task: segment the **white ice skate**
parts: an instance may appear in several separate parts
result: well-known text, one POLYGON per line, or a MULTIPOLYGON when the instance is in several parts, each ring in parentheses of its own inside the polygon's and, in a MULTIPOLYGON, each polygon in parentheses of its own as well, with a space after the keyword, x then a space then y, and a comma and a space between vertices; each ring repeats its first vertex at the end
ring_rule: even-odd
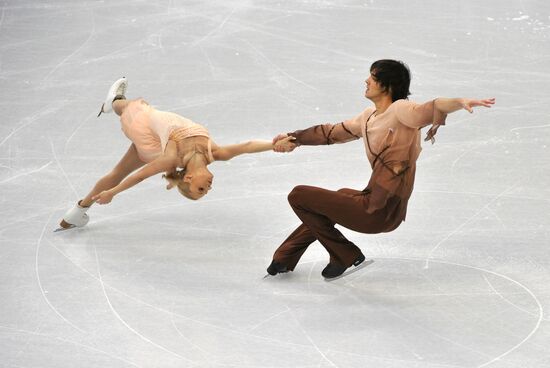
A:
POLYGON ((98 118, 102 113, 110 113, 112 110, 112 104, 115 100, 120 99, 125 99, 125 95, 127 88, 128 83, 126 78, 122 77, 113 83, 109 90, 105 100, 98 114, 98 118))
POLYGON ((56 232, 66 230, 76 227, 82 227, 86 225, 89 221, 89 217, 86 212, 90 207, 84 207, 80 206, 80 201, 75 206, 65 213, 62 220, 59 225, 61 226, 53 232, 56 232))

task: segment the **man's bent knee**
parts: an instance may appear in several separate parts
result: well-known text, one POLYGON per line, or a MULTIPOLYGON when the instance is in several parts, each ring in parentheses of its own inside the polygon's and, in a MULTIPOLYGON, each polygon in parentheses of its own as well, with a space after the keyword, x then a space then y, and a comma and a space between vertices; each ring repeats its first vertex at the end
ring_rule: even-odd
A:
POLYGON ((303 197, 305 193, 309 192, 311 187, 303 185, 297 185, 299 186, 294 187, 292 191, 288 194, 288 200, 291 205, 293 204, 297 204, 303 197))

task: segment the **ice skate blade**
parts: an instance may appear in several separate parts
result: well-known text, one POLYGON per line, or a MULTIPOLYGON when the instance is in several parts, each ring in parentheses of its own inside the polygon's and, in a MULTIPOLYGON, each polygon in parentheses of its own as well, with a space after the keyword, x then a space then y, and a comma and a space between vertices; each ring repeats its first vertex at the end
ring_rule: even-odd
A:
POLYGON ((275 275, 272 275, 268 273, 261 279, 264 280, 270 278, 274 278, 278 276, 278 275, 282 275, 290 273, 288 272, 281 272, 275 275))
POLYGON ((324 280, 327 282, 331 282, 350 275, 351 274, 375 262, 374 261, 373 259, 369 259, 364 261, 359 265, 353 268, 350 268, 341 275, 333 278, 325 278, 324 280))
POLYGON ((97 116, 98 117, 104 112, 103 107, 104 109, 104 104, 102 104, 101 108, 97 116))
POLYGON ((60 232, 72 229, 76 227, 77 226, 71 225, 70 226, 66 228, 62 227, 60 227, 56 229, 52 232, 56 233, 54 232, 60 232))

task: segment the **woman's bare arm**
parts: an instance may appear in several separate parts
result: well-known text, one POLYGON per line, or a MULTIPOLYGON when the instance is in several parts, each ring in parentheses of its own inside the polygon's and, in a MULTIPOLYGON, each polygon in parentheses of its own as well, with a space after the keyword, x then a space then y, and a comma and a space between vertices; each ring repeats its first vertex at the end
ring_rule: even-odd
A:
POLYGON ((239 155, 247 153, 256 153, 273 150, 277 148, 286 147, 288 148, 293 145, 294 137, 288 137, 274 143, 272 141, 262 140, 254 140, 232 145, 222 146, 216 147, 213 153, 214 159, 224 161, 229 160, 239 155))
POLYGON ((174 170, 175 164, 176 164, 174 158, 164 155, 159 157, 125 179, 119 184, 112 188, 104 191, 92 197, 92 200, 96 201, 99 204, 105 204, 110 203, 113 197, 119 193, 129 188, 154 175, 164 172, 174 170))

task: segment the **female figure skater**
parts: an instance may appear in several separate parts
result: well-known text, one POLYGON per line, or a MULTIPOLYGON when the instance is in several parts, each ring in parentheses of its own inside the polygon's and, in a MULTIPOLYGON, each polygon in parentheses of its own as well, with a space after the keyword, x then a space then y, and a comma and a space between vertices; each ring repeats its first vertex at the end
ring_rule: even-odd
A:
POLYGON ((120 118, 123 132, 132 142, 129 149, 112 171, 98 181, 89 193, 64 215, 58 230, 84 226, 89 220, 87 211, 93 203, 106 204, 117 194, 156 174, 163 173, 168 182, 167 189, 176 187, 183 196, 193 200, 198 200, 208 193, 212 186, 213 175, 206 167, 215 160, 229 160, 237 155, 267 151, 276 148, 278 152, 288 151, 293 137, 288 137, 276 142, 255 140, 233 145, 219 146, 212 141, 206 128, 190 120, 176 114, 157 110, 142 99, 126 100, 127 79, 121 78, 112 85, 98 115, 114 111, 120 118), (137 168, 142 168, 131 175, 137 168))
MULTIPOLYGON (((267 270, 270 275, 294 270, 300 258, 310 244, 317 240, 325 247, 330 256, 329 262, 321 274, 327 279, 339 277, 351 266, 359 266, 366 259, 360 249, 346 238, 333 225, 338 224, 355 231, 372 234, 393 231, 405 220, 408 201, 412 193, 417 159, 420 153, 420 129, 431 124, 425 140, 433 141, 438 127, 444 124, 447 114, 463 109, 471 113, 476 106, 492 107, 494 99, 477 100, 462 98, 440 98, 421 104, 408 101, 410 81, 410 71, 403 62, 392 60, 378 60, 371 65, 369 77, 366 81, 365 97, 374 103, 355 118, 336 124, 319 125, 274 137, 274 143, 292 136, 296 138, 290 150, 300 145, 323 145, 347 142, 363 138, 367 156, 372 168, 372 173, 366 189, 358 190, 344 188, 337 191, 302 185, 295 187, 288 196, 289 203, 302 223, 280 246, 274 253, 273 260, 267 270)), ((275 150, 287 150, 288 146, 275 147, 275 150)))

